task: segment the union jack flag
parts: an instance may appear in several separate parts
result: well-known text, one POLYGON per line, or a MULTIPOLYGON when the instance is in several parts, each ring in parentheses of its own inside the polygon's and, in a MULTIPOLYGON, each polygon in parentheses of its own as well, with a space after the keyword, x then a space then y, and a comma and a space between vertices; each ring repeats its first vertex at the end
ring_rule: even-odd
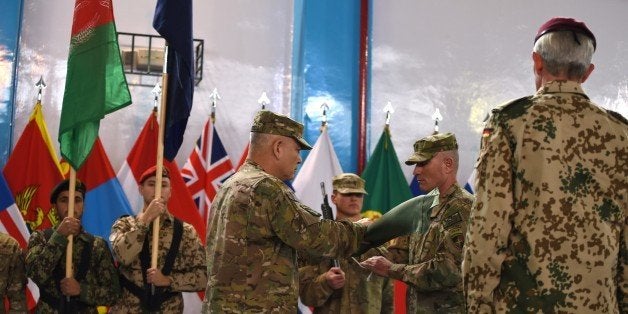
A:
POLYGON ((187 187, 195 201, 202 217, 206 222, 208 217, 210 206, 221 184, 234 173, 233 165, 223 145, 215 128, 210 119, 208 119, 198 140, 188 160, 181 170, 181 174, 186 182, 187 187))

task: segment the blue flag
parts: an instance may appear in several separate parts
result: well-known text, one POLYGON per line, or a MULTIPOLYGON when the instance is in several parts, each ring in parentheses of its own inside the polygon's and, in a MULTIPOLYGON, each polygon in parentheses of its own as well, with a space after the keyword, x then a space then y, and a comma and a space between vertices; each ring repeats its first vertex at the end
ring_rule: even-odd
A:
POLYGON ((425 192, 420 189, 420 186, 416 176, 413 176, 410 185, 410 189, 413 195, 414 196, 418 196, 426 194, 425 192))
POLYGON ((167 91, 165 138, 164 139, 164 157, 171 161, 175 158, 183 141, 183 137, 192 106, 194 87, 194 66, 192 27, 192 0, 157 0, 153 23, 153 27, 168 43, 168 52, 167 71, 169 75, 167 91))

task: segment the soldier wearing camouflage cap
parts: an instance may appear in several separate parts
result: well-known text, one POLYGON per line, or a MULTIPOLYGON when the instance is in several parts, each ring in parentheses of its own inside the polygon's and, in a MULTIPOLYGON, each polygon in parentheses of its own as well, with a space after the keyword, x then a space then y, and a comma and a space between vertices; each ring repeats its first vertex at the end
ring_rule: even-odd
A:
POLYGON ((591 62, 596 46, 595 36, 583 22, 561 17, 551 19, 541 26, 534 38, 532 57, 537 93, 507 103, 494 109, 483 131, 475 185, 477 201, 472 209, 464 252, 463 273, 467 305, 470 313, 502 312, 555 313, 628 313, 627 217, 628 201, 628 144, 628 127, 624 117, 594 105, 581 87, 595 68, 591 62))
POLYGON ((462 260, 462 251, 469 213, 474 198, 458 184, 456 177, 458 168, 458 146, 454 133, 443 133, 428 136, 417 140, 414 145, 414 152, 406 161, 406 165, 414 165, 414 174, 422 191, 439 194, 438 202, 433 202, 431 207, 424 208, 422 214, 429 223, 414 233, 393 240, 388 248, 390 259, 380 256, 370 258, 362 263, 378 274, 403 281, 408 284, 406 303, 408 313, 464 313, 464 306, 460 268, 462 260))
POLYGON ((70 181, 66 179, 60 182, 50 193, 50 201, 60 222, 52 228, 34 231, 30 236, 25 260, 27 277, 31 278, 38 286, 40 295, 35 313, 97 313, 97 306, 111 306, 119 296, 120 290, 117 270, 114 265, 112 256, 107 243, 104 239, 86 232, 81 225, 81 220, 84 210, 84 199, 86 187, 82 182, 77 181, 75 186, 74 205, 74 216, 69 218, 68 213, 71 200, 69 195, 70 181), (66 277, 66 252, 69 234, 73 236, 73 245, 72 256, 73 266, 72 277, 66 277))
MULTIPOLYGON (((314 307, 314 313, 393 313, 392 283, 388 278, 374 275, 369 277, 369 272, 356 262, 378 255, 387 254, 385 247, 370 250, 358 257, 337 260, 339 265, 335 266, 330 258, 311 259, 299 268, 300 296, 302 304, 314 307)), ((333 177, 333 192, 331 199, 337 208, 336 220, 358 221, 361 217, 361 212, 364 196, 368 193, 365 189, 365 181, 357 175, 350 173, 344 173, 333 177)))
POLYGON ((212 203, 206 243, 208 280, 203 308, 204 313, 217 312, 261 312, 296 313, 298 293, 298 269, 296 263, 296 251, 315 256, 342 257, 349 256, 358 249, 368 222, 363 220, 356 223, 345 221, 320 220, 320 215, 297 200, 293 192, 283 181, 292 179, 301 160, 299 150, 312 148, 302 137, 303 125, 289 118, 263 109, 255 117, 251 130, 250 147, 246 162, 236 173, 223 184, 212 203))
POLYGON ((4 265, 0 269, 0 300, 6 300, 9 307, 5 309, 5 304, 0 304, 0 313, 5 313, 6 309, 10 313, 27 313, 27 305, 26 301, 25 288, 27 281, 24 265, 24 255, 18 241, 14 239, 11 235, 0 232, 0 259, 4 265))

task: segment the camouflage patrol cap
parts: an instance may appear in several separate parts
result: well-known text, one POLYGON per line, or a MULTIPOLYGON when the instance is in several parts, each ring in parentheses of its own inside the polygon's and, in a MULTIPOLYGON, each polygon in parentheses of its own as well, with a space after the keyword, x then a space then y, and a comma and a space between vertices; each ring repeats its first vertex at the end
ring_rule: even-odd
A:
POLYGON ((251 128, 251 132, 279 135, 294 138, 302 149, 309 150, 312 148, 305 140, 302 136, 303 132, 303 125, 295 121, 284 115, 279 115, 267 110, 260 110, 255 117, 251 128))
POLYGON ((350 173, 344 173, 334 177, 332 182, 333 190, 343 194, 353 193, 368 194, 364 188, 365 186, 365 181, 357 175, 350 173))
POLYGON ((554 17, 543 24, 539 29, 534 39, 534 44, 541 37, 546 34, 551 32, 562 31, 569 31, 587 36, 591 39, 595 51, 596 47, 596 39, 593 33, 587 27, 584 22, 578 21, 572 18, 560 17, 554 17))
POLYGON ((405 161, 406 165, 411 165, 430 160, 436 153, 443 151, 456 150, 458 146, 454 133, 439 133, 437 134, 431 135, 420 139, 414 143, 414 153, 405 161))
MULTIPOLYGON (((60 194, 65 191, 69 191, 69 185, 70 187, 69 179, 65 179, 56 185, 51 192, 50 197, 50 202, 51 204, 55 204, 60 194)), ((86 191, 86 187, 84 183, 77 179, 75 185, 75 191, 81 193, 84 198, 86 191)))

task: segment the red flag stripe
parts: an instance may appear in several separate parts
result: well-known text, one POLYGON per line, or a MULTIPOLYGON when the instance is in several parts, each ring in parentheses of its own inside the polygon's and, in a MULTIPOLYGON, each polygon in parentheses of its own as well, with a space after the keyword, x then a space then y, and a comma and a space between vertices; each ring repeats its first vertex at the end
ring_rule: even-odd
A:
POLYGON ((109 23, 113 21, 113 15, 112 2, 109 0, 78 0, 75 2, 74 13, 74 18, 72 28, 71 35, 74 36, 91 28, 97 27, 101 25, 109 23))
POLYGON ((0 210, 0 220, 1 224, 5 229, 7 234, 11 235, 19 243, 20 247, 25 248, 27 247, 27 240, 22 236, 15 236, 17 235, 21 235, 21 233, 15 222, 7 210, 0 210))

